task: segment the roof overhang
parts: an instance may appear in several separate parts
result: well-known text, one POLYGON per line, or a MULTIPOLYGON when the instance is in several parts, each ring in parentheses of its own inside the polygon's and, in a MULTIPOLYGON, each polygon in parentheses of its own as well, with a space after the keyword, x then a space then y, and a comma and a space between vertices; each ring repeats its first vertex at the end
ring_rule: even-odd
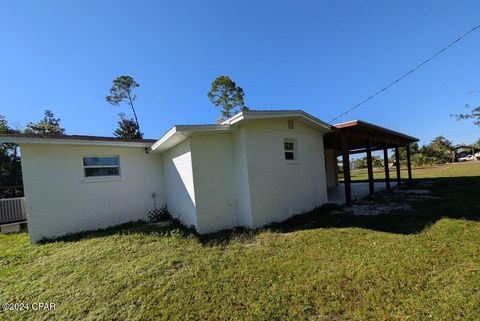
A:
POLYGON ((286 118, 299 120, 306 125, 314 128, 319 130, 323 132, 328 132, 332 129, 331 125, 301 110, 243 110, 226 120, 220 123, 226 125, 233 125, 239 122, 246 120, 252 120, 273 119, 286 118))
POLYGON ((273 119, 285 118, 297 120, 324 133, 332 131, 330 125, 300 110, 243 110, 219 124, 195 125, 177 125, 173 127, 168 131, 156 142, 149 148, 149 152, 161 153, 181 143, 191 136, 208 135, 231 132, 241 121, 250 120, 273 119))
POLYGON ((132 140, 109 137, 87 136, 65 135, 53 136, 41 135, 19 134, 10 135, 6 134, 0 134, 0 143, 12 143, 20 145, 31 144, 68 145, 93 146, 125 147, 149 148, 156 140, 132 140))
POLYGON ((231 125, 215 125, 177 125, 173 127, 168 131, 156 142, 149 148, 149 152, 161 153, 181 143, 191 136, 195 136, 208 135, 214 134, 231 132, 232 130, 231 125))
POLYGON ((365 152, 366 144, 367 139, 370 142, 372 150, 379 150, 385 148, 385 147, 390 148, 401 146, 405 146, 411 143, 420 141, 417 138, 383 127, 359 120, 355 120, 346 122, 333 125, 333 131, 325 136, 325 148, 340 150, 342 145, 342 136, 347 136, 348 148, 351 154, 365 152))

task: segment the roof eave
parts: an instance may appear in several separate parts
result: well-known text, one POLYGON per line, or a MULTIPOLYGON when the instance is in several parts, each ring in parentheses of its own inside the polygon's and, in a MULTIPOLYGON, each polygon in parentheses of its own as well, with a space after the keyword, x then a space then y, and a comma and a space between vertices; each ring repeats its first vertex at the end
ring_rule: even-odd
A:
POLYGON ((350 127, 359 126, 361 126, 378 130, 394 135, 401 137, 411 142, 418 142, 419 140, 418 138, 404 134, 400 132, 393 130, 377 125, 367 122, 360 120, 353 120, 345 122, 332 125, 333 130, 338 129, 346 129, 350 127))
POLYGON ((153 144, 150 142, 142 142, 134 141, 130 142, 126 141, 102 140, 88 139, 89 140, 81 139, 58 138, 36 137, 30 137, 8 136, 0 136, 0 143, 11 143, 21 145, 30 144, 53 145, 69 145, 92 146, 99 146, 122 147, 127 147, 148 148, 153 144))
POLYGON ((181 143, 189 137, 193 135, 211 134, 228 132, 232 130, 230 125, 175 125, 168 131, 156 142, 147 150, 150 152, 156 152, 161 153, 167 150, 176 146, 181 143))
POLYGON ((273 119, 279 118, 298 117, 305 119, 311 123, 322 129, 322 131, 327 132, 332 131, 332 125, 329 124, 301 110, 274 110, 270 111, 254 110, 245 110, 238 113, 224 121, 220 124, 227 124, 232 125, 241 121, 246 120, 273 119))

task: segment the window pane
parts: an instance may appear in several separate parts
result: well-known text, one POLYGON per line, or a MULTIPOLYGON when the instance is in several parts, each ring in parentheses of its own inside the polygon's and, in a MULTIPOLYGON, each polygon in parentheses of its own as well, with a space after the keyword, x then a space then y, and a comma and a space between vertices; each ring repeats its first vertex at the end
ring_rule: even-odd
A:
POLYGON ((287 150, 292 150, 293 152, 294 148, 294 143, 292 142, 284 142, 284 149, 287 150))
POLYGON ((285 152, 285 159, 288 160, 294 160, 294 153, 292 152, 285 152))
POLYGON ((119 176, 119 168, 117 167, 110 167, 106 168, 85 168, 85 177, 89 177, 106 176, 119 176))
POLYGON ((85 157, 83 158, 83 162, 84 166, 118 166, 119 164, 119 160, 118 156, 114 156, 116 157, 85 157))

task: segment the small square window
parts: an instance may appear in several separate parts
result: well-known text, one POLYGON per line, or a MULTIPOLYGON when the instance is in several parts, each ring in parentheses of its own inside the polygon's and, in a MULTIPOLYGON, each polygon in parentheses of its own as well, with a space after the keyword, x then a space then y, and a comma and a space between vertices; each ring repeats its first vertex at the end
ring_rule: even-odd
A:
POLYGON ((285 140, 284 143, 284 150, 285 160, 295 160, 297 159, 296 152, 296 142, 292 140, 285 140))

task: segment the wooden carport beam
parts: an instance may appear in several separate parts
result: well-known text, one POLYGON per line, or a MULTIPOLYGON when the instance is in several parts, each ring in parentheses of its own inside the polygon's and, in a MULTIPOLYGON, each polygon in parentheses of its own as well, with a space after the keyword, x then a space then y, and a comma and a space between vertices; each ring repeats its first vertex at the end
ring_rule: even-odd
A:
POLYGON ((373 169, 372 158, 371 147, 371 143, 369 139, 368 138, 365 142, 366 146, 367 158, 368 180, 369 184, 369 193, 372 194, 374 193, 374 184, 373 169))
POLYGON ((388 151, 387 144, 385 144, 383 150, 384 159, 384 163, 385 179, 386 189, 390 189, 390 183, 389 166, 388 151))
POLYGON ((412 181, 411 163, 411 154, 410 145, 409 143, 406 147, 407 164, 408 178, 409 183, 413 182, 412 181))
POLYGON ((401 185, 401 181, 400 166, 399 149, 398 145, 396 148, 395 146, 395 157, 396 167, 397 181, 397 185, 401 185))
POLYGON ((351 206, 352 201, 351 188, 351 182, 350 163, 349 159, 348 138, 346 132, 342 133, 341 141, 342 159, 343 165, 344 179, 345 197, 345 201, 347 206, 351 206))

